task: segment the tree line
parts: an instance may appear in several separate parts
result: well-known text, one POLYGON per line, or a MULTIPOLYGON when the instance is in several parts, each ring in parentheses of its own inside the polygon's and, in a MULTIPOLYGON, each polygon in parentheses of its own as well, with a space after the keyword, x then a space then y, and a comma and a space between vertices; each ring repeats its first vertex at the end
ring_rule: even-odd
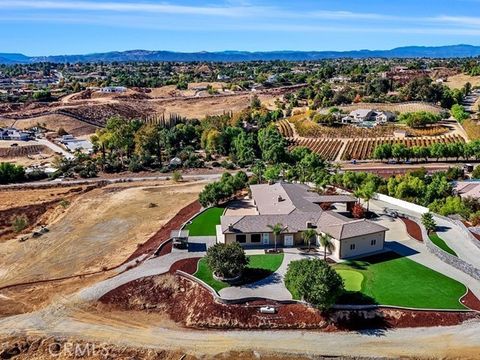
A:
POLYGON ((429 146, 420 146, 408 147, 403 144, 382 144, 375 147, 372 155, 374 159, 382 160, 388 160, 395 159, 399 161, 403 160, 408 161, 411 159, 427 161, 432 158, 437 159, 435 160, 454 158, 458 161, 461 158, 466 160, 474 158, 477 161, 480 157, 480 140, 475 140, 468 143, 459 142, 455 142, 447 144, 443 143, 434 143, 429 146))

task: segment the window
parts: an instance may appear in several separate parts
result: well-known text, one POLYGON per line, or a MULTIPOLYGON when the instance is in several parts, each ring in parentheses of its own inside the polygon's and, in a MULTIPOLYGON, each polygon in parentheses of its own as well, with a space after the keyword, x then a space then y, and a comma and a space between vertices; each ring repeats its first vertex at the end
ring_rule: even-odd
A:
POLYGON ((371 241, 371 246, 372 246, 376 245, 376 239, 372 240, 371 241))
POLYGON ((246 235, 236 235, 236 241, 239 243, 246 243, 246 235))
POLYGON ((261 239, 261 235, 259 234, 252 234, 251 237, 251 242, 254 243, 260 243, 261 239))
POLYGON ((350 244, 350 250, 355 250, 355 246, 356 248, 355 244, 350 244))

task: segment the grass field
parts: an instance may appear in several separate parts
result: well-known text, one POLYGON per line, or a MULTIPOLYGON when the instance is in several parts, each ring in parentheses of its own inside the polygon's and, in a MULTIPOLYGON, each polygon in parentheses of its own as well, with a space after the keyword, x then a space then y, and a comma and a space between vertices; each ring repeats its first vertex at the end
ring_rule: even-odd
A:
POLYGON ((444 240, 440 238, 436 233, 429 235, 430 240, 437 246, 448 253, 452 255, 457 256, 456 252, 447 245, 444 240))
POLYGON ((216 236, 216 225, 220 225, 220 218, 224 211, 224 207, 214 207, 208 209, 200 214, 191 221, 191 223, 186 226, 186 229, 189 230, 189 236, 216 236))
MULTIPOLYGON (((277 270, 283 262, 284 254, 266 254, 264 255, 253 255, 247 256, 249 259, 249 264, 245 270, 241 285, 257 281, 268 276, 277 270)), ((209 267, 204 257, 198 264, 198 269, 194 276, 208 284, 218 292, 222 289, 231 286, 224 282, 215 280, 213 277, 212 271, 209 267)))
POLYGON ((392 253, 388 253, 335 265, 335 270, 340 271, 340 275, 344 278, 347 291, 351 291, 340 301, 344 303, 353 302, 355 298, 370 299, 371 302, 383 305, 402 306, 416 308, 445 309, 467 309, 458 301, 466 293, 466 286, 452 279, 402 256, 392 253), (355 293, 353 289, 358 288, 359 276, 344 272, 345 270, 360 273, 364 278, 361 287, 360 293, 355 293))

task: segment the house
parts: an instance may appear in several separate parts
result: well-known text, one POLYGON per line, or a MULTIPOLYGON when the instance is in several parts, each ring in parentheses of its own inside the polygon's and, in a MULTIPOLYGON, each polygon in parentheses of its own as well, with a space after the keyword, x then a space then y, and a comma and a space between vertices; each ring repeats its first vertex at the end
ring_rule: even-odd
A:
POLYGON ((329 210, 322 210, 322 205, 329 204, 340 204, 346 206, 347 211, 353 207, 356 199, 348 195, 333 195, 323 196, 314 192, 306 185, 281 182, 273 184, 267 184, 251 185, 250 189, 255 208, 255 214, 239 216, 221 216, 221 224, 217 226, 217 242, 224 243, 239 242, 243 247, 268 246, 274 246, 274 235, 269 225, 281 224, 283 228, 281 235, 277 238, 277 245, 281 247, 291 247, 303 245, 302 232, 310 228, 316 229, 319 234, 326 234, 330 235, 335 246, 332 256, 338 259, 355 257, 383 250, 385 239, 385 233, 388 229, 376 223, 363 219, 351 219, 337 212, 329 210))
POLYGON ((0 128, 0 140, 6 140, 23 141, 27 141, 32 139, 33 138, 31 133, 29 132, 23 131, 13 128, 0 128))
POLYGON ((122 86, 107 86, 109 87, 104 87, 99 90, 103 93, 122 93, 126 92, 127 88, 122 86))
POLYGON ((394 113, 387 111, 381 111, 370 109, 358 109, 353 111, 347 116, 342 119, 342 123, 355 123, 360 125, 366 122, 372 122, 376 124, 374 125, 382 124, 386 123, 390 121, 395 121, 396 117, 394 113))

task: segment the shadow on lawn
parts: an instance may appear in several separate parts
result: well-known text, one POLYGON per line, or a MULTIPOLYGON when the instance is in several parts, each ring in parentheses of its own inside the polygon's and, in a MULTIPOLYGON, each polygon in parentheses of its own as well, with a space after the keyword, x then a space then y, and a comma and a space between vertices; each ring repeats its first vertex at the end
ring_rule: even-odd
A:
MULTIPOLYGON (((231 285, 237 286, 248 285, 246 284, 252 285, 255 283, 265 279, 275 273, 267 269, 255 268, 249 268, 247 267, 244 271, 242 278, 237 282, 231 285)), ((269 283, 276 283, 282 280, 279 275, 273 277, 269 279, 269 283)), ((264 284, 257 284, 260 286, 264 284)), ((257 286, 252 286, 255 287, 257 286)))

